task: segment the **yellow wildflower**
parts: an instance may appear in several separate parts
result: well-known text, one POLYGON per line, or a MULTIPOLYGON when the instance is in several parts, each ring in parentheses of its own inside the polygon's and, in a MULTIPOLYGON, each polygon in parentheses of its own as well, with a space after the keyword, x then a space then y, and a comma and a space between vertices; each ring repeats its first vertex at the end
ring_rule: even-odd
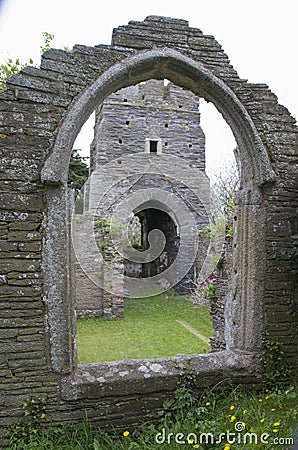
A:
POLYGON ((265 419, 263 418, 259 420, 261 421, 259 422, 264 423, 265 419))
POLYGON ((249 432, 254 432, 254 429, 251 427, 249 430, 249 432))
POLYGON ((236 416, 232 415, 230 420, 232 421, 230 422, 234 422, 236 418, 236 416))
POLYGON ((273 412, 277 409, 273 408, 272 407, 271 412, 273 412))
POLYGON ((260 399, 257 401, 261 402, 264 400, 260 399))
POLYGON ((280 422, 275 422, 274 425, 274 427, 276 427, 280 426, 280 422))
POLYGON ((193 444, 194 443, 194 439, 190 439, 186 442, 189 444, 193 444))
POLYGON ((231 444, 227 443, 224 448, 224 450, 230 450, 230 445, 231 444))
POLYGON ((235 408, 235 406, 233 405, 232 406, 231 404, 230 409, 232 412, 235 408))
POLYGON ((273 433, 276 433, 280 430, 277 429, 273 429, 273 433))
POLYGON ((206 406, 210 406, 210 402, 206 402, 206 406))
POLYGON ((199 444, 196 444, 192 447, 195 448, 197 448, 195 449, 199 448, 199 444))
POLYGON ((123 434, 124 437, 126 437, 130 434, 129 431, 124 431, 123 434))
POLYGON ((265 398, 266 400, 269 399, 269 396, 266 396, 265 398))
POLYGON ((243 414, 246 414, 247 412, 247 410, 245 408, 243 411, 243 414))

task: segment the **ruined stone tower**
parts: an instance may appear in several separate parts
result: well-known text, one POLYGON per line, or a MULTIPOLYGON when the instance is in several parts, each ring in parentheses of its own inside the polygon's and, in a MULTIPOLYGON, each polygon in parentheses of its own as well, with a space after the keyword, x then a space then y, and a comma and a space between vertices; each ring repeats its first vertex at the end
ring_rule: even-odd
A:
POLYGON ((200 126, 199 105, 199 98, 191 92, 176 86, 165 80, 152 80, 122 89, 110 96, 98 109, 95 128, 95 136, 91 150, 91 172, 113 159, 133 153, 170 154, 185 158, 191 165, 203 171, 205 170, 205 136, 200 126))

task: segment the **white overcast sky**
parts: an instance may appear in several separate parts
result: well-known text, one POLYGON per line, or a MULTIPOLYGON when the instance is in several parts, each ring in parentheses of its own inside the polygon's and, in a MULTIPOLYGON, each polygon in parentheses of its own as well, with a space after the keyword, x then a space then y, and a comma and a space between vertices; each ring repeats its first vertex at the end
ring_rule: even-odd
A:
MULTIPOLYGON (((110 44, 113 27, 127 24, 129 20, 142 20, 149 15, 160 15, 189 20, 190 26, 201 29, 204 34, 214 35, 229 57, 239 76, 251 82, 266 83, 278 97, 280 103, 287 107, 294 117, 298 117, 297 58, 298 53, 297 22, 298 11, 297 0, 248 0, 151 0, 147 1, 133 0, 86 0, 82 1, 70 0, 0 0, 0 64, 9 58, 19 58, 24 62, 32 58, 38 65, 40 61, 40 46, 42 42, 42 32, 46 31, 55 35, 52 46, 56 48, 71 47, 76 44, 92 45, 101 44, 110 44)), ((233 146, 233 141, 217 124, 215 133, 207 131, 207 144, 217 146, 225 141, 228 148, 233 146), (212 142, 217 134, 217 141, 212 142)))

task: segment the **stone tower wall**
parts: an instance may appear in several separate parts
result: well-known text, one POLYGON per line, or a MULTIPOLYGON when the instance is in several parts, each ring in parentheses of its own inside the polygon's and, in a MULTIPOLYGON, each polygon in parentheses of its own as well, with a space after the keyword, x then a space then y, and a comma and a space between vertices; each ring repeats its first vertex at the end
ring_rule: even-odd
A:
POLYGON ((201 170, 205 171, 205 136, 200 126, 199 99, 192 92, 184 90, 170 83, 165 86, 163 80, 150 80, 138 85, 125 88, 109 96, 97 112, 95 128, 95 137, 91 149, 91 172, 97 168, 113 159, 133 153, 140 153, 150 151, 146 143, 150 139, 156 139, 161 141, 160 151, 164 154, 172 154, 183 158, 201 170))

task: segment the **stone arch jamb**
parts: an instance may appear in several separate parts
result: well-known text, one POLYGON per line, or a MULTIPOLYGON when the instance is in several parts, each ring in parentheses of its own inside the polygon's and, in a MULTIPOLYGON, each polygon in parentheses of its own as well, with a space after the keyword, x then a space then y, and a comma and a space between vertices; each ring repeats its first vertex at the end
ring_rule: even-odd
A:
POLYGON ((235 248, 236 255, 232 288, 227 302, 226 329, 227 352, 254 353, 261 345, 263 289, 264 285, 265 251, 265 211, 263 206, 261 187, 274 182, 274 175, 267 152, 256 130, 253 121, 236 95, 225 83, 214 75, 200 63, 174 50, 166 48, 143 51, 128 57, 110 68, 97 79, 90 87, 86 88, 69 109, 59 129, 52 153, 47 160, 42 171, 42 180, 47 184, 48 212, 49 225, 62 217, 62 228, 53 230, 49 226, 45 246, 44 259, 46 295, 49 308, 48 316, 51 344, 51 357, 53 370, 64 373, 70 372, 75 365, 76 358, 72 338, 74 326, 71 314, 73 293, 69 265, 71 259, 69 225, 69 206, 68 195, 65 187, 71 150, 76 137, 84 123, 93 111, 107 96, 121 88, 153 78, 161 79, 166 78, 179 86, 184 87, 214 103, 232 129, 237 142, 242 163, 242 189, 239 194, 237 220, 238 230, 235 248), (53 289, 53 278, 59 278, 58 285, 53 289))

